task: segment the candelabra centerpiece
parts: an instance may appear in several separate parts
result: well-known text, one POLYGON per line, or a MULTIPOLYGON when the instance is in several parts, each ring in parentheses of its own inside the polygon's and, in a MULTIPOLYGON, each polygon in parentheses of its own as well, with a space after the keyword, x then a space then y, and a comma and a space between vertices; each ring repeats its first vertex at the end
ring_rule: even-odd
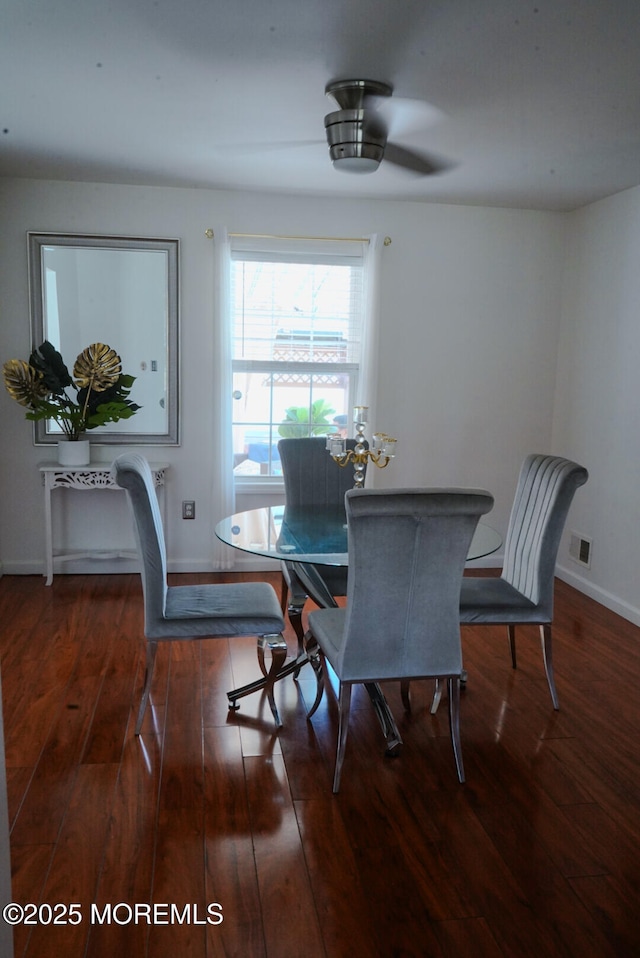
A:
POLYGON ((381 432, 373 433, 371 448, 367 448, 365 434, 365 429, 368 419, 368 406, 355 406, 354 411, 354 422, 356 433, 356 443, 354 449, 346 449, 346 438, 335 435, 328 435, 326 447, 333 459, 341 468, 353 463, 354 470, 354 488, 360 488, 364 486, 365 465, 370 462, 379 468, 385 468, 394 456, 397 440, 381 432))

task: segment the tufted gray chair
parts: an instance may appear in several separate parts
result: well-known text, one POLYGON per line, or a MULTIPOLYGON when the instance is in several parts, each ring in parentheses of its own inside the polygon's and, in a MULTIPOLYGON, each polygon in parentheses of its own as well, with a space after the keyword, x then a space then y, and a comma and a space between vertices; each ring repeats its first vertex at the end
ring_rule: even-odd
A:
POLYGON ((274 698, 274 684, 286 659, 287 649, 283 636, 284 622, 276 593, 268 583, 235 583, 171 586, 167 585, 167 567, 164 537, 159 507, 148 462, 140 454, 128 453, 118 457, 113 464, 112 471, 115 482, 126 490, 133 513, 135 533, 142 565, 142 580, 144 604, 144 632, 146 639, 146 669, 144 685, 134 733, 139 734, 150 692, 158 642, 252 635, 258 635, 258 656, 264 678, 242 689, 228 693, 232 706, 245 694, 264 688, 276 723, 281 724, 274 698), (266 647, 272 652, 271 668, 267 671, 263 661, 266 647))
MULTIPOLYGON (((353 487, 353 466, 340 467, 331 457, 327 450, 325 437, 281 439, 278 443, 278 450, 282 464, 286 507, 295 509, 300 506, 338 504, 343 502, 346 491, 353 487)), ((300 650, 303 642, 302 611, 308 596, 308 590, 298 575, 293 563, 285 561, 282 565, 282 572, 289 592, 288 615, 297 636, 300 650)), ((345 596, 347 591, 347 567, 320 565, 315 567, 321 579, 315 588, 325 586, 328 602, 332 596, 345 596)), ((355 440, 349 438, 346 449, 355 448, 355 440)))
POLYGON ((516 668, 515 628, 517 624, 534 624, 539 625, 545 670, 554 709, 559 707, 552 662, 552 633, 554 576, 558 550, 568 511, 576 490, 588 480, 588 472, 584 467, 564 458, 531 453, 524 461, 521 468, 505 540, 503 571, 500 577, 464 577, 462 584, 460 606, 460 622, 466 625, 507 624, 513 668, 516 668))
POLYGON ((317 678, 316 698, 307 715, 310 719, 321 701, 324 687, 324 658, 329 661, 339 680, 339 732, 333 791, 338 792, 347 737, 352 684, 401 679, 439 678, 448 680, 450 731, 459 780, 464 781, 459 732, 459 688, 462 665, 459 617, 460 588, 468 549, 480 516, 492 509, 493 497, 484 490, 454 489, 401 489, 392 491, 359 489, 347 492, 345 498, 349 540, 349 575, 346 607, 310 611, 304 644, 317 678))

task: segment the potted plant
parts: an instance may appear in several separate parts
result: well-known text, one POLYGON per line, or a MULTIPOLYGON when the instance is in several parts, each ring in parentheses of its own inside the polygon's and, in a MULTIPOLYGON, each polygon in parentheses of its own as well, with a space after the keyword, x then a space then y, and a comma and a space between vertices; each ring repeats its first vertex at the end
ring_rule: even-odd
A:
POLYGON ((332 430, 329 418, 335 411, 325 399, 318 399, 312 403, 311 408, 307 406, 290 406, 285 411, 285 419, 278 429, 279 434, 285 438, 304 438, 310 436, 323 435, 332 430))
POLYGON ((61 355, 50 342, 45 341, 30 354, 29 361, 11 359, 4 364, 3 375, 5 386, 11 397, 28 410, 25 415, 29 421, 52 420, 58 424, 68 442, 59 443, 59 459, 66 464, 84 464, 88 462, 88 440, 84 439, 86 432, 108 423, 130 418, 140 407, 127 397, 136 378, 122 373, 121 359, 110 346, 96 342, 82 351, 75 360, 72 378, 61 355))

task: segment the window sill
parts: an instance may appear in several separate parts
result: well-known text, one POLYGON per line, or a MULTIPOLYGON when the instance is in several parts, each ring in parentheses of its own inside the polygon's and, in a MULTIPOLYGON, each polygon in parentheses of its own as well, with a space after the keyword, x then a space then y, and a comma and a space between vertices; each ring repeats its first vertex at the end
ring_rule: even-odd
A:
POLYGON ((284 481, 281 477, 257 476, 245 477, 239 476, 234 478, 235 490, 237 495, 253 494, 270 495, 278 496, 284 499, 284 481))

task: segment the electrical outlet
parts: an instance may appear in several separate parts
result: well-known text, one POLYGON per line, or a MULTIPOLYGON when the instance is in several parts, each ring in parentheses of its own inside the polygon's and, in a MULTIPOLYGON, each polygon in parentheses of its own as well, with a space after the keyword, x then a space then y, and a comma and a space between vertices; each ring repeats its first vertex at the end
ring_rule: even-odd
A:
POLYGON ((182 503, 182 519, 195 519, 195 501, 191 500, 184 500, 182 503))

